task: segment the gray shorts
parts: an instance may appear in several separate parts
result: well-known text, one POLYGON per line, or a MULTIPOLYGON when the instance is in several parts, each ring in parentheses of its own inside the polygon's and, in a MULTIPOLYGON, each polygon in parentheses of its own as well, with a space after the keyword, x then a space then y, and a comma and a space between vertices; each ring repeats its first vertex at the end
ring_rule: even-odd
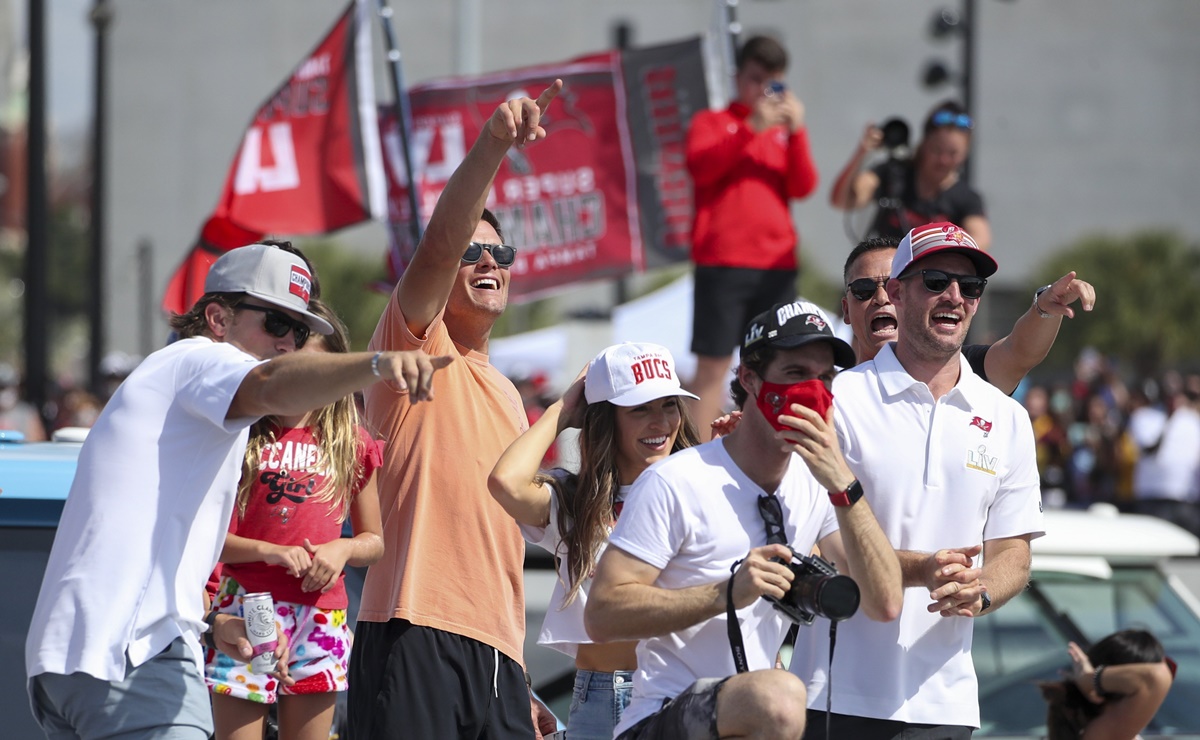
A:
POLYGON ((717 700, 719 690, 728 678, 699 679, 673 699, 669 700, 658 712, 644 719, 618 736, 616 740, 718 740, 717 719, 717 700))
POLYGON ((184 639, 180 637, 149 661, 133 669, 127 663, 125 680, 118 682, 110 682, 82 673, 67 675, 44 673, 33 677, 29 682, 34 717, 50 740, 89 740, 94 737, 127 740, 207 740, 213 732, 210 698, 202 676, 184 639))

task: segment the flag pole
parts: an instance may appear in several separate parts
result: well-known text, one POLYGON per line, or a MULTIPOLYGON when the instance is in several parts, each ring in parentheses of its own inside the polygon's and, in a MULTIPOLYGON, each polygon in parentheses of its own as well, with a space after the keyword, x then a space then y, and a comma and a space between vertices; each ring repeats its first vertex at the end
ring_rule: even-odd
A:
POLYGON ((412 130, 411 114, 408 97, 404 88, 401 60, 402 56, 397 44, 392 21, 393 11, 388 5, 386 0, 378 0, 380 18, 384 33, 387 56, 394 97, 394 105, 399 127, 404 158, 404 165, 408 186, 408 198, 411 212, 410 225, 414 248, 420 242, 422 230, 416 181, 412 164, 411 134, 412 130))

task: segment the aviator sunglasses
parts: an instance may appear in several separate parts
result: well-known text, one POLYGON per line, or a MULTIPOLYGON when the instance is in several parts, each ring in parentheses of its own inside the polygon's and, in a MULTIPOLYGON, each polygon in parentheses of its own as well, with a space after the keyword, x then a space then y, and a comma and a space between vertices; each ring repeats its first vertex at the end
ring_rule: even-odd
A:
POLYGON ((470 242, 468 247, 461 259, 463 263, 474 264, 479 262, 484 251, 490 252, 498 267, 506 268, 514 264, 516 250, 514 247, 501 244, 487 244, 476 242, 470 242))
POLYGON ((986 278, 970 275, 961 275, 949 273, 939 270, 927 269, 900 276, 901 280, 912 277, 919 273, 923 280, 924 286, 930 293, 941 294, 949 288, 951 282, 957 282, 962 296, 968 299, 976 299, 980 298, 987 283, 986 278))
POLYGON ((310 328, 305 324, 295 320, 280 311, 268 307, 244 303, 234 306, 235 310, 245 309, 260 312, 265 315, 263 327, 267 333, 277 338, 284 338, 290 331, 294 332, 294 342, 297 349, 302 348, 310 334, 310 328))
POLYGON ((852 280, 847 286, 847 289, 855 299, 861 302, 865 302, 873 298, 878 288, 885 287, 888 277, 883 277, 877 278, 866 277, 852 280))

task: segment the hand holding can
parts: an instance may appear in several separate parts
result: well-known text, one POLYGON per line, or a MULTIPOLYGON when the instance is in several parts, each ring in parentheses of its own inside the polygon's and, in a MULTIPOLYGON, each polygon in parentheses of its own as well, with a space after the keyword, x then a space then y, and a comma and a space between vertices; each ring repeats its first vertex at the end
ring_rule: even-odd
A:
POLYGON ((264 674, 272 672, 276 663, 275 652, 277 645, 276 620, 273 599, 270 593, 264 592, 245 595, 242 600, 242 609, 245 622, 247 636, 253 651, 253 656, 250 662, 250 670, 255 673, 264 674))

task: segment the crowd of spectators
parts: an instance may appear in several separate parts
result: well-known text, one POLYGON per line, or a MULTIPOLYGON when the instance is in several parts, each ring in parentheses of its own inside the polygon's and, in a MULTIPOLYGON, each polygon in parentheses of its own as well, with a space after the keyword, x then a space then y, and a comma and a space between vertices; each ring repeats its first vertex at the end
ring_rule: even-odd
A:
POLYGON ((1043 492, 1047 505, 1080 507, 1099 502, 1114 504, 1123 510, 1155 514, 1172 520, 1199 535, 1200 491, 1200 374, 1169 370, 1156 376, 1131 379, 1117 371, 1115 364, 1089 348, 1077 360, 1073 377, 1067 382, 1029 382, 1017 391, 1032 420, 1043 492))

